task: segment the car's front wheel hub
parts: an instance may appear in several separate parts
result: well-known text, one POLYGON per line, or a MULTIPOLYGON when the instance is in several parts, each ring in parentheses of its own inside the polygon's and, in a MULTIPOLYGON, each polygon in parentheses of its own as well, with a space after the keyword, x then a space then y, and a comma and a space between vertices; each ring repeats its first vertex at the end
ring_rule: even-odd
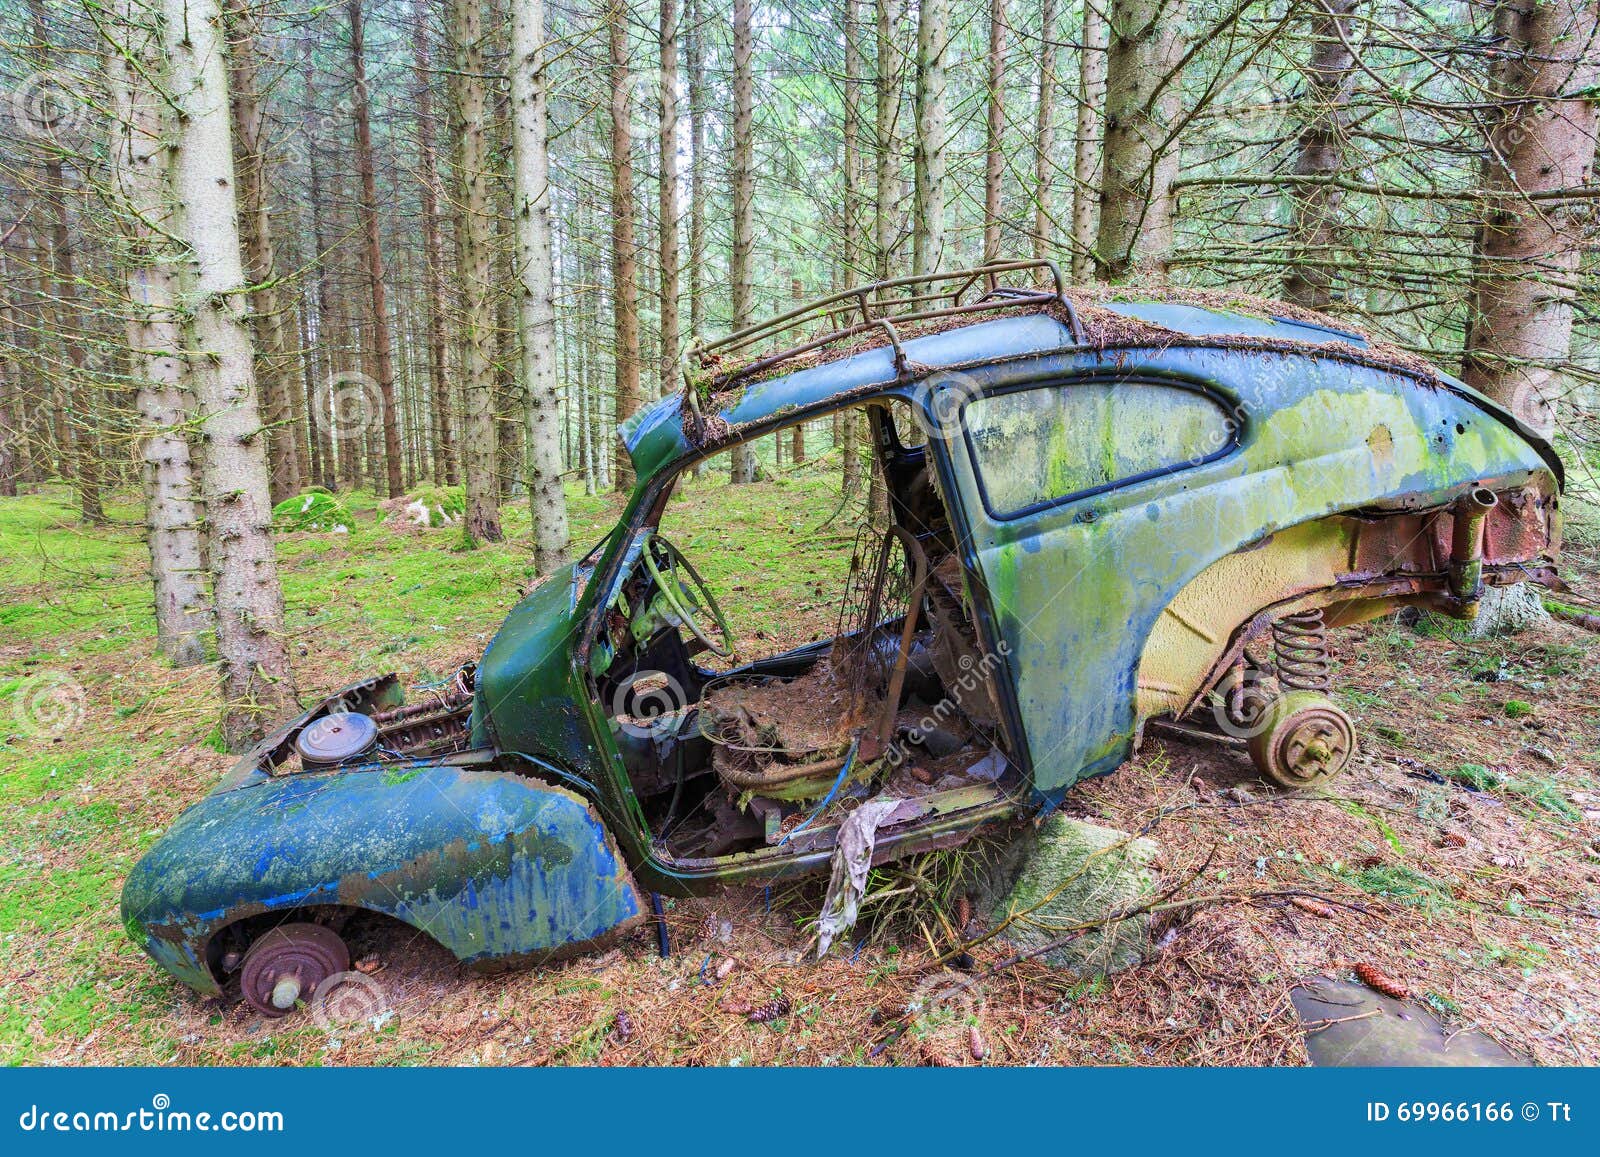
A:
POLYGON ((244 958, 241 969, 241 993, 249 1005, 263 1016, 281 1017, 311 998, 326 979, 349 968, 349 951, 338 934, 323 925, 301 922, 282 925, 265 933, 251 945, 244 958))

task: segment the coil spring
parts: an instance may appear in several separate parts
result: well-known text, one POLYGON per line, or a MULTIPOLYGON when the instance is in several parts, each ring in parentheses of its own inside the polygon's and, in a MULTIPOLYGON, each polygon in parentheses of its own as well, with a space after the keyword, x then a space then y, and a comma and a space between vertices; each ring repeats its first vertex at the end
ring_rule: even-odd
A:
POLYGON ((1285 616, 1275 621, 1272 625, 1276 672, 1279 684, 1285 690, 1305 690, 1325 692, 1331 690, 1331 666, 1323 612, 1321 607, 1285 616))

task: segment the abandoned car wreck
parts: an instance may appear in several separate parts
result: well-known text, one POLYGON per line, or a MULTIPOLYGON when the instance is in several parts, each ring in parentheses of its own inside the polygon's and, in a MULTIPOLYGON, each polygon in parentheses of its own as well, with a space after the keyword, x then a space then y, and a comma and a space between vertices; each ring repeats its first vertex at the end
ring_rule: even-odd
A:
POLYGON ((235 992, 266 1016, 287 1012, 349 966, 340 922, 355 910, 383 913, 428 934, 466 963, 489 968, 585 949, 647 919, 650 897, 827 869, 845 843, 872 862, 965 841, 1055 806, 1078 780, 1117 769, 1153 723, 1243 746, 1262 775, 1287 789, 1312 786, 1343 769, 1357 747, 1351 721, 1332 699, 1327 631, 1410 605, 1471 617, 1486 585, 1556 581, 1561 468, 1551 448, 1482 396, 1403 353, 1286 306, 1200 295, 1090 300, 1066 289, 1048 262, 1016 262, 851 289, 689 353, 684 392, 637 413, 620 431, 639 481, 615 529, 582 559, 548 577, 516 606, 477 663, 412 705, 388 676, 333 695, 269 737, 210 795, 185 812, 131 874, 122 899, 128 932, 168 972, 201 993, 235 992), (741 655, 717 594, 661 528, 675 486, 711 453, 840 411, 864 418, 887 499, 885 518, 864 520, 845 587, 829 595, 833 630, 799 649, 741 655))

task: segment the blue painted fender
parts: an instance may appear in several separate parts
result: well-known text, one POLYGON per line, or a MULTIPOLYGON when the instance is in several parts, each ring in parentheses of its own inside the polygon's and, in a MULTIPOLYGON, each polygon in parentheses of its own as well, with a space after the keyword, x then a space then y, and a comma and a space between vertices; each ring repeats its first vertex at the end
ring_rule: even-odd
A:
POLYGON ((640 921, 647 910, 609 831, 583 797, 523 775, 434 764, 403 764, 266 779, 214 793, 187 810, 135 866, 123 888, 122 917, 129 934, 161 966, 197 991, 216 995, 220 985, 207 959, 207 945, 216 932, 239 919, 317 905, 338 905, 384 913, 427 933, 468 964, 549 957, 640 921))

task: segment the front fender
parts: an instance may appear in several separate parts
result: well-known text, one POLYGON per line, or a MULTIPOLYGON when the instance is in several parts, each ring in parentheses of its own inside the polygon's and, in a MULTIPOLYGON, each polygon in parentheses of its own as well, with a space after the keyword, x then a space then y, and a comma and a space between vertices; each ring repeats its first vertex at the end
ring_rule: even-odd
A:
POLYGON ((340 772, 298 775, 207 797, 186 811, 134 868, 123 889, 122 916, 129 935, 165 969, 200 992, 215 994, 220 989, 207 957, 207 946, 216 932, 240 919, 315 905, 336 905, 385 913, 426 933, 467 963, 546 957, 639 921, 646 909, 609 831, 581 796, 521 775, 432 764, 413 764, 340 772))

